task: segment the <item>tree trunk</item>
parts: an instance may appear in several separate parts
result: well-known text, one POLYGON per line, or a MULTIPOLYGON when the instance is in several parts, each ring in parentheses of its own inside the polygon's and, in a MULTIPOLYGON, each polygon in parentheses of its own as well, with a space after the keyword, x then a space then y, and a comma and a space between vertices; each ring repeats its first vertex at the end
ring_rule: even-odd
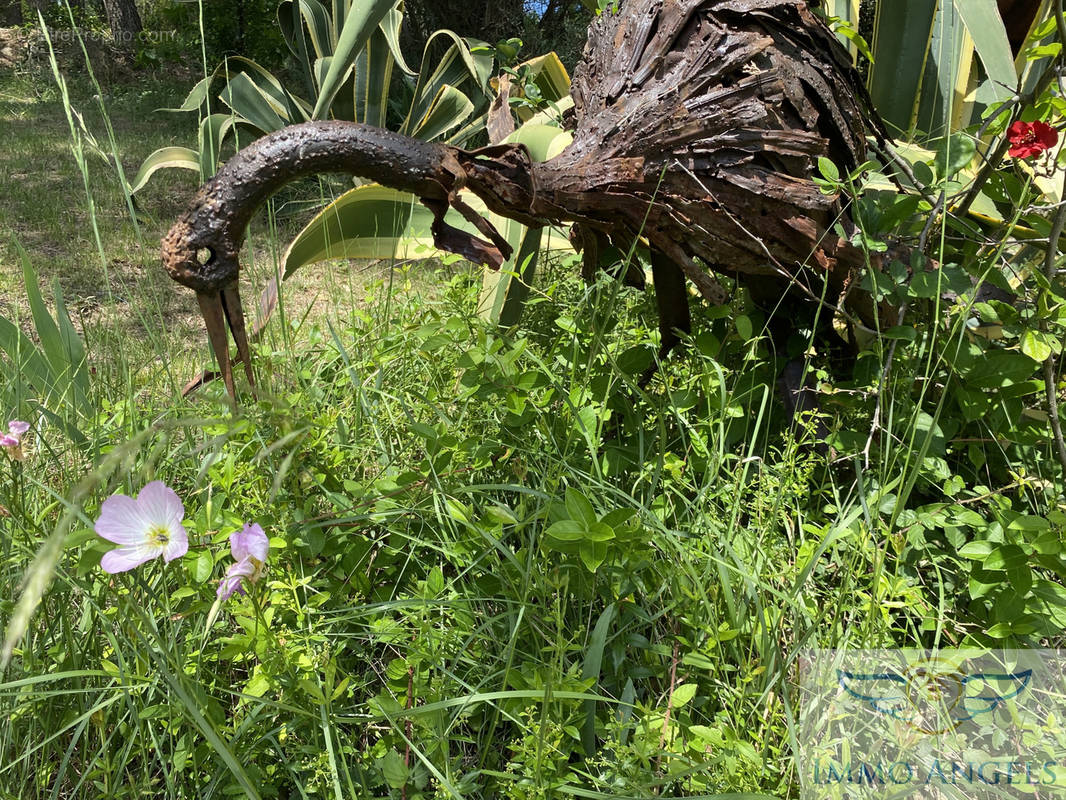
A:
POLYGON ((21 4, 21 0, 0 0, 0 26, 7 27, 17 26, 23 24, 23 18, 21 4))
POLYGON ((103 0, 105 10, 115 43, 126 49, 133 49, 136 43, 138 34, 142 32, 142 22, 134 0, 103 0))
POLYGON ((1005 25, 1013 53, 1017 56, 1032 26, 1041 5, 1041 0, 998 0, 998 8, 1005 25))

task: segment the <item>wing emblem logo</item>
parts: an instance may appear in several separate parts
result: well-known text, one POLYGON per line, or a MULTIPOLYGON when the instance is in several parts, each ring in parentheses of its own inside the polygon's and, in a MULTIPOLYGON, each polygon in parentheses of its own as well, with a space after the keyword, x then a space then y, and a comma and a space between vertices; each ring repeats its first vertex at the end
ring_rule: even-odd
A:
POLYGON ((939 734, 954 730, 967 721, 992 711, 1009 699, 1016 697, 1029 687, 1032 677, 1032 669, 1013 672, 992 672, 968 673, 963 667, 946 660, 930 659, 913 664, 903 671, 855 672, 837 669, 838 683, 848 694, 876 712, 894 718, 923 733, 939 734))

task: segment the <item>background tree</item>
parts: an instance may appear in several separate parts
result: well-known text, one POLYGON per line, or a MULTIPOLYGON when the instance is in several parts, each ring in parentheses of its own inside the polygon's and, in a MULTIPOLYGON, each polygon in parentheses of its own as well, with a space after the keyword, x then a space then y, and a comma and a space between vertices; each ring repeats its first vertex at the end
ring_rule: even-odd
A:
POLYGON ((0 0, 0 25, 5 26, 14 26, 22 24, 23 18, 20 0, 0 0))
POLYGON ((521 38, 525 46, 525 54, 531 57, 554 49, 571 70, 579 59, 587 34, 587 27, 594 14, 583 0, 408 0, 405 4, 406 26, 402 43, 405 51, 413 58, 420 56, 425 42, 433 31, 443 28, 452 30, 461 35, 483 40, 492 44, 514 37, 521 38))
POLYGON ((134 0, 103 0, 104 7, 110 28, 117 44, 128 47, 134 44, 137 36, 143 29, 142 21, 134 0))

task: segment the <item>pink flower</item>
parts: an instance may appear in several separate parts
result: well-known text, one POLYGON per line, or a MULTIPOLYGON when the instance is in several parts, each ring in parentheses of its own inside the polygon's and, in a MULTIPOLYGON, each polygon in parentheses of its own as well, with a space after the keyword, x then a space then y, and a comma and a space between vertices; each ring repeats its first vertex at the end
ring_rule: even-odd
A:
POLYGON ((103 502, 99 519, 95 522, 95 531, 99 536, 120 546, 106 553, 101 560, 101 567, 110 574, 130 570, 160 555, 168 562, 185 554, 188 548, 188 536, 181 523, 184 516, 183 504, 174 491, 160 481, 153 481, 144 487, 135 500, 122 494, 115 494, 103 502))
POLYGON ((1041 121, 1025 122, 1019 120, 1011 124, 1007 131, 1008 141, 1012 144, 1007 154, 1013 158, 1028 159, 1045 151, 1056 145, 1058 141, 1058 131, 1050 125, 1041 121))
POLYGON ((236 563, 230 566, 225 576, 221 579, 217 592, 218 598, 222 601, 228 600, 234 592, 245 594, 242 583, 246 580, 251 583, 257 582, 262 575, 269 552, 269 540, 261 526, 255 523, 246 523, 243 530, 235 532, 230 536, 231 553, 236 563))
POLYGON ((30 425, 25 422, 17 420, 13 420, 8 423, 8 434, 0 435, 0 448, 7 450, 9 456, 15 460, 22 461, 26 459, 22 448, 21 438, 30 429, 30 425))

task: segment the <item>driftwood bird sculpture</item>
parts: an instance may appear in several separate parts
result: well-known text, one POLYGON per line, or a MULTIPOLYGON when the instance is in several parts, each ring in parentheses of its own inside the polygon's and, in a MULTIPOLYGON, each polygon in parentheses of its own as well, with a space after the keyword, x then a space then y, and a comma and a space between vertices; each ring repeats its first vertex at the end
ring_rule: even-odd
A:
MULTIPOLYGON (((201 190, 163 240, 163 261, 173 279, 195 290, 229 394, 235 395, 227 330, 232 334, 249 380, 253 381, 247 333, 237 284, 240 247, 253 212, 284 183, 315 173, 344 171, 416 195, 434 214, 433 236, 439 248, 497 268, 510 253, 505 239, 463 201, 460 190, 471 191, 495 212, 528 225, 571 223, 588 272, 597 267, 601 250, 611 243, 626 249, 641 237, 648 243, 660 317, 663 356, 690 327, 686 280, 714 304, 727 298, 714 273, 738 280, 768 311, 785 300, 779 331, 794 329, 798 308, 815 309, 821 300, 870 325, 875 317, 872 299, 852 281, 864 255, 833 230, 850 224, 836 197, 822 193, 812 178, 822 155, 848 170, 864 160, 868 110, 862 85, 831 31, 799 0, 627 0, 617 12, 604 11, 592 24, 585 53, 574 77, 575 124, 572 145, 547 163, 533 163, 523 146, 507 144, 466 151, 350 122, 310 122, 280 130, 239 151, 201 190), (444 222, 450 206, 475 225, 481 236, 473 236, 444 222)), ((800 387, 791 384, 793 406, 800 387)))

